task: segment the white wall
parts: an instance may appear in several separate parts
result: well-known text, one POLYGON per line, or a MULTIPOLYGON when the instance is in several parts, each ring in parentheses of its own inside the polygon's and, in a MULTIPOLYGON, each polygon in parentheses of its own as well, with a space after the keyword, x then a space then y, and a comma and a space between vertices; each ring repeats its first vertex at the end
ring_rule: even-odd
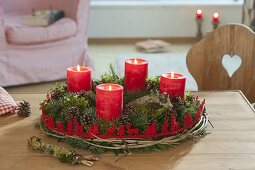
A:
POLYGON ((143 38, 156 37, 194 37, 196 34, 196 30, 195 13, 198 8, 202 9, 204 15, 203 28, 204 33, 212 30, 211 17, 214 12, 218 12, 220 16, 220 24, 233 23, 241 23, 242 19, 242 8, 243 0, 239 0, 235 1, 231 0, 168 0, 132 1, 123 1, 98 0, 94 1, 92 0, 91 6, 89 28, 89 38, 126 38, 139 37, 143 38))

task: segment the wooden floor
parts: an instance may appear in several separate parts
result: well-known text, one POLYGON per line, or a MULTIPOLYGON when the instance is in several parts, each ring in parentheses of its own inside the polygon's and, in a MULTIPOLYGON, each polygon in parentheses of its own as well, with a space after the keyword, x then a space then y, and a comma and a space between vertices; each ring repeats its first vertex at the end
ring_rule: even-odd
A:
MULTIPOLYGON (((90 53, 93 57, 95 62, 96 68, 92 73, 93 78, 100 78, 101 75, 109 71, 109 66, 111 62, 116 67, 117 60, 120 55, 125 54, 133 54, 138 53, 138 52, 135 47, 135 42, 141 39, 138 39, 126 40, 120 43, 114 43, 118 40, 114 39, 116 40, 109 40, 105 41, 99 40, 92 40, 89 44, 89 49, 90 53)), ((29 85, 12 87, 6 88, 8 92, 15 93, 45 93, 51 88, 55 86, 56 82, 60 82, 58 81, 54 82, 44 83, 29 85)), ((168 38, 168 42, 172 43, 171 47, 167 48, 167 52, 171 53, 180 52, 187 52, 190 47, 191 47, 192 43, 188 39, 186 40, 182 40, 183 42, 179 42, 180 40, 176 41, 176 40, 171 41, 168 38)))

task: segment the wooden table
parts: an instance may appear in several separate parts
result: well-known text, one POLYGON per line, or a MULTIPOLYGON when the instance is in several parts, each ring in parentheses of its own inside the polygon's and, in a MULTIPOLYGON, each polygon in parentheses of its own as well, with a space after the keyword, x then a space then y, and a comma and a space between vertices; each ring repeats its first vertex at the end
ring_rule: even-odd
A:
MULTIPOLYGON (((182 144, 175 148, 165 151, 155 152, 148 154, 133 154, 116 162, 117 157, 110 153, 108 154, 99 155, 100 160, 90 169, 121 169, 157 169, 206 170, 210 169, 215 170, 255 170, 255 112, 239 91, 223 92, 198 92, 194 94, 206 99, 206 109, 215 128, 207 127, 207 131, 211 133, 204 138, 198 141, 189 141, 182 144)), ((26 100, 30 102, 32 106, 32 115, 28 118, 20 118, 15 115, 9 115, 0 117, 0 169, 24 169, 28 170, 31 169, 35 170, 44 169, 84 169, 88 168, 81 165, 73 166, 61 163, 57 159, 46 154, 28 149, 26 139, 33 135, 37 135, 47 142, 60 145, 69 146, 62 143, 57 143, 55 139, 46 136, 33 129, 33 123, 40 117, 39 104, 44 98, 45 94, 13 94, 14 100, 26 100)), ((84 155, 86 151, 76 150, 84 155)))

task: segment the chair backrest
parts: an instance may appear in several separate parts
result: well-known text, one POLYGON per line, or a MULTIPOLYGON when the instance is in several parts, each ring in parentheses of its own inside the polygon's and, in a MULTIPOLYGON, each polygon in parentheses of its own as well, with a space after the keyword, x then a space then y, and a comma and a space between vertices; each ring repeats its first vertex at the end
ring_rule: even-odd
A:
POLYGON ((241 90, 251 103, 255 101, 255 35, 253 31, 246 26, 238 24, 228 24, 220 27, 214 31, 206 34, 204 38, 193 46, 189 51, 187 55, 187 65, 190 72, 196 81, 198 85, 199 90, 241 90), (228 73, 225 68, 230 68, 228 73))
POLYGON ((52 8, 53 9, 61 9, 65 11, 66 16, 70 17, 71 18, 76 19, 77 4, 79 3, 79 0, 1 0, 1 4, 3 8, 4 12, 8 13, 9 12, 20 12, 31 13, 32 11, 32 9, 39 10, 48 9, 52 8))

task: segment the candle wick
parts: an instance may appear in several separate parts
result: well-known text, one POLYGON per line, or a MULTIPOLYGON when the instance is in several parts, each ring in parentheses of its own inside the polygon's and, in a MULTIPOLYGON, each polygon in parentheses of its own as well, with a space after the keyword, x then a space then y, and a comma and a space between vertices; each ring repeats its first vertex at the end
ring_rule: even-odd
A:
POLYGON ((112 90, 112 86, 110 84, 109 89, 110 90, 112 90))
POLYGON ((77 65, 77 71, 80 71, 80 67, 81 66, 77 65))
POLYGON ((171 72, 171 78, 174 78, 174 74, 175 73, 171 72))

